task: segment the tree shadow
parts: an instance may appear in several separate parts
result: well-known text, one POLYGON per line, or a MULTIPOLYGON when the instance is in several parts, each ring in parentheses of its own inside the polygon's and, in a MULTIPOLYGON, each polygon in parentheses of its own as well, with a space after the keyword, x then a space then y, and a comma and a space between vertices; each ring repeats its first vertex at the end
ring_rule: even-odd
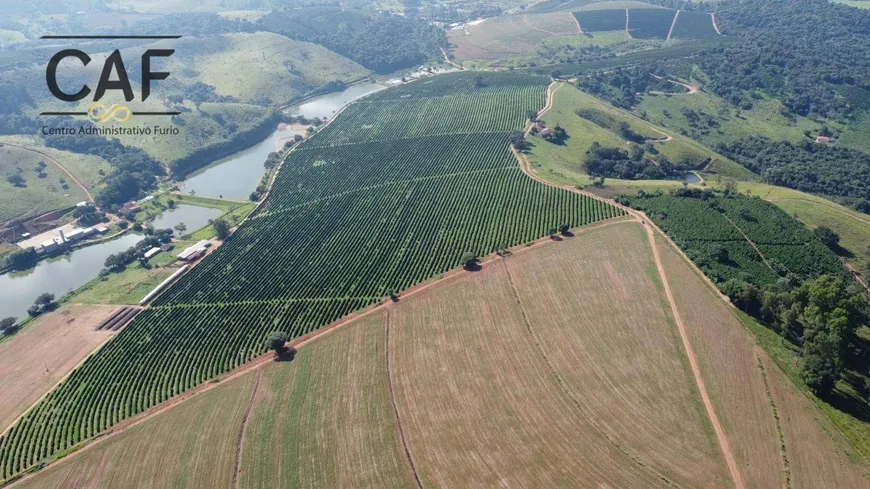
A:
POLYGON ((560 234, 565 237, 574 237, 575 235, 570 231, 566 231, 560 234))
POLYGON ((463 269, 470 272, 476 272, 482 270, 482 266, 478 263, 476 262, 464 266, 463 269))
POLYGON ((841 257, 850 259, 855 257, 854 253, 848 250, 837 244, 831 250, 836 254, 841 257))
POLYGON ((275 355, 274 361, 279 362, 290 362, 294 359, 297 352, 295 348, 291 347, 287 347, 284 351, 279 354, 275 355))
POLYGON ((860 397, 863 391, 863 386, 854 385, 862 379, 854 374, 846 374, 843 379, 844 383, 848 384, 855 392, 851 392, 845 391, 839 386, 832 391, 825 399, 831 406, 843 412, 848 414, 865 423, 870 422, 870 406, 866 400, 860 397))

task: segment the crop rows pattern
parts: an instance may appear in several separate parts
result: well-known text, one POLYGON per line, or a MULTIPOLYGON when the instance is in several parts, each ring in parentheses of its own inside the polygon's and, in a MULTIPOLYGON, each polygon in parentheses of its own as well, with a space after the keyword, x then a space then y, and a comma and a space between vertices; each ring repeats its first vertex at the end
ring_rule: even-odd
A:
POLYGON ((261 213, 242 225, 227 241, 184 276, 105 347, 89 359, 0 439, 0 479, 8 479, 171 397, 233 369, 264 352, 262 341, 268 331, 280 330, 295 338, 457 266, 464 251, 485 255, 500 247, 530 242, 561 224, 578 226, 621 215, 621 210, 602 202, 534 182, 521 172, 508 148, 509 131, 522 128, 526 113, 544 106, 547 79, 523 74, 459 74, 441 76, 382 92, 350 106, 332 125, 296 150, 285 161, 261 213))
POLYGON ((685 250, 690 257, 701 265, 709 276, 718 282, 733 278, 746 278, 759 285, 772 283, 785 274, 791 273, 804 278, 827 274, 841 275, 845 273, 836 255, 827 248, 802 224, 774 205, 759 198, 733 197, 690 198, 662 195, 631 198, 631 205, 644 211, 685 250), (722 263, 709 257, 709 253, 713 244, 728 251, 728 262, 722 263), (747 238, 757 246, 764 258, 752 247, 747 238))
POLYGON ((676 14, 676 10, 664 9, 634 9, 629 11, 629 31, 632 37, 638 39, 666 39, 672 23, 676 14))
POLYGON ((672 34, 672 38, 687 39, 703 39, 714 38, 718 36, 713 26, 711 14, 705 12, 689 11, 680 11, 679 15, 672 34))
POLYGON ((612 10, 582 11, 573 13, 580 25, 581 29, 585 32, 614 31, 624 31, 626 26, 626 11, 623 9, 614 9, 612 10))

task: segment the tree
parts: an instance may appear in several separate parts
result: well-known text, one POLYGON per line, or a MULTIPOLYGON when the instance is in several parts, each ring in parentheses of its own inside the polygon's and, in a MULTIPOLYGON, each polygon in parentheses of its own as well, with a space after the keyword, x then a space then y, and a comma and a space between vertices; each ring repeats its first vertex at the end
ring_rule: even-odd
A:
POLYGON ((17 173, 7 176, 7 181, 12 185, 16 187, 24 187, 26 182, 23 176, 17 173))
POLYGON ((17 329, 15 325, 16 323, 16 317, 8 317, 0 320, 0 331, 5 335, 9 335, 17 329))
POLYGON ((570 226, 566 223, 564 223, 559 226, 559 232, 564 235, 568 234, 570 229, 570 226))
POLYGON ((32 266, 38 261, 38 253, 32 248, 28 248, 26 249, 18 249, 8 254, 5 260, 6 265, 14 270, 23 270, 32 266))
POLYGON ((550 228, 548 231, 548 235, 551 239, 555 239, 558 231, 557 232, 557 228, 553 227, 555 228, 550 228))
POLYGON ((39 305, 45 305, 49 304, 54 301, 55 297, 52 293, 44 293, 39 295, 34 302, 34 304, 39 305))
POLYGON ((176 203, 173 199, 169 199, 167 202, 167 205, 169 209, 175 209, 176 205, 176 203))
POLYGON ((475 88, 481 88, 485 86, 485 84, 482 76, 478 75, 477 74, 474 78, 474 84, 475 88))
POLYGON ((212 224, 213 228, 218 239, 223 240, 227 238, 230 233, 230 229, 229 224, 225 220, 221 219, 216 219, 212 224))
POLYGON ((823 225, 816 228, 813 233, 819 240, 829 248, 836 251, 839 247, 839 242, 840 238, 839 234, 834 231, 826 226, 823 225))
POLYGON ((810 389, 820 397, 825 397, 832 391, 841 375, 837 359, 836 346, 828 334, 820 334, 812 341, 805 343, 803 348, 804 362, 801 372, 801 377, 810 389))
POLYGON ((174 228, 175 230, 179 232, 179 234, 183 234, 187 229, 187 227, 183 222, 179 222, 174 228))
POLYGON ((729 256, 728 251, 723 245, 718 243, 714 243, 709 246, 709 251, 711 258, 720 263, 725 263, 729 262, 729 256))
POLYGON ((476 265, 478 260, 475 254, 471 252, 464 252, 460 259, 460 264, 466 269, 471 269, 476 265))
POLYGON ((265 347, 270 350, 273 350, 278 357, 286 351, 286 343, 288 339, 288 335, 285 332, 275 331, 274 332, 268 333, 265 342, 265 347))

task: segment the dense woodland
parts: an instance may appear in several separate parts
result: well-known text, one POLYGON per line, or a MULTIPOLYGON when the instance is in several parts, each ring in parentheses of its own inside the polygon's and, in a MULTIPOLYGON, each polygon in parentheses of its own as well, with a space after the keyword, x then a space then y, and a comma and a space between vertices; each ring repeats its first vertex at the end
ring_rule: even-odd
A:
POLYGON ((665 157, 660 157, 660 161, 654 163, 646 157, 643 147, 637 145, 633 146, 630 153, 618 148, 612 148, 601 146, 596 140, 586 154, 585 168, 590 176, 635 180, 633 179, 661 179, 673 176, 675 172, 672 164, 665 157))
POLYGON ((763 91, 781 98, 786 107, 795 114, 847 119, 854 112, 856 105, 866 105, 870 87, 870 10, 863 10, 822 0, 748 0, 720 5, 717 22, 725 34, 740 37, 742 41, 707 50, 694 58, 710 79, 710 86, 713 91, 735 105, 751 105, 756 91, 763 91), (860 88, 862 91, 842 90, 846 87, 860 88))
POLYGON ((367 68, 379 73, 388 73, 420 64, 431 58, 440 55, 440 49, 449 47, 444 31, 422 20, 383 13, 372 15, 359 11, 330 7, 309 7, 311 8, 277 10, 266 15, 259 24, 263 29, 285 35, 293 39, 318 43, 357 62, 367 68))
POLYGON ((757 136, 729 144, 721 144, 716 147, 718 151, 763 177, 767 183, 792 188, 811 193, 850 198, 854 207, 865 212, 870 212, 870 156, 864 153, 849 149, 808 141, 803 144, 796 145, 786 141, 774 142, 766 138, 757 136))

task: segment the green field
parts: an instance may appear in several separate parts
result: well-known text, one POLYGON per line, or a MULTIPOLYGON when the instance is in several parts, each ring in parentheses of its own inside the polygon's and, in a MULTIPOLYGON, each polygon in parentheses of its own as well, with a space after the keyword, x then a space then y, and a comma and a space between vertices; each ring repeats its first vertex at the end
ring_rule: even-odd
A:
POLYGON ((0 148, 0 222, 17 219, 32 217, 57 209, 72 206, 86 199, 85 193, 77 186, 56 166, 41 155, 7 146, 0 148), (24 179, 24 183, 15 186, 6 179, 17 175, 24 179), (43 170, 37 170, 39 163, 45 163, 43 170), (66 189, 61 181, 65 181, 66 189))
POLYGON ((0 137, 0 145, 4 142, 41 152, 55 159, 74 175, 84 185, 92 192, 100 188, 102 182, 112 171, 112 167, 109 162, 97 156, 64 151, 45 146, 42 140, 38 136, 18 135, 5 135, 0 137))
POLYGON ((657 9, 630 9, 628 13, 628 30, 632 37, 638 39, 666 39, 671 26, 677 11, 666 9, 657 9))
POLYGON ((680 11, 671 36, 672 38, 681 39, 701 39, 712 38, 718 36, 713 26, 711 14, 703 12, 691 11, 680 11))
POLYGON ((626 10, 594 10, 592 11, 586 11, 574 12, 573 14, 580 24, 581 29, 585 32, 615 31, 626 30, 626 10))
POLYGON ((810 278, 825 274, 844 276, 845 272, 837 257, 798 221, 778 207, 759 198, 735 197, 731 198, 708 195, 700 192, 695 196, 650 195, 624 198, 632 207, 643 211, 661 227, 704 271, 717 285, 735 277, 760 286, 774 283, 788 272, 802 278, 810 278), (724 257, 714 255, 714 244, 728 251, 724 257))
MULTIPOLYGON (((222 213, 218 218, 227 222, 231 228, 240 223, 254 208, 255 204, 248 202, 240 202, 228 200, 186 195, 175 193, 165 193, 142 205, 142 211, 136 215, 136 221, 143 223, 157 217, 168 208, 168 201, 172 200, 178 205, 188 205, 211 208, 220 210, 222 213)), ((196 242, 202 240, 207 240, 214 237, 214 228, 209 224, 199 229, 188 229, 189 233, 182 237, 186 240, 196 242)))
POLYGON ((577 226, 621 215, 618 209, 593 199, 539 184, 524 175, 508 149, 508 131, 522 128, 527 111, 543 107, 548 79, 526 75, 461 73, 441 76, 387 90, 356 104, 286 160, 263 210, 169 290, 34 409, 16 426, 0 448, 0 472, 5 479, 55 454, 88 439, 116 423, 262 354, 265 333, 278 328, 293 336, 307 333, 358 309, 457 266, 464 251, 486 255, 501 247, 531 242, 562 223, 577 226))
MULTIPOLYGON (((549 143, 539 138, 530 138, 534 145, 529 158, 534 168, 548 179, 564 184, 585 185, 590 182, 584 167, 586 153, 593 142, 597 141, 602 146, 628 149, 625 139, 615 131, 619 123, 626 122, 633 131, 646 137, 660 139, 670 134, 673 140, 651 143, 657 153, 668 158, 672 163, 690 169, 709 158, 721 168, 735 168, 745 173, 745 169, 696 142, 673 131, 665 131, 631 113, 611 106, 569 84, 565 84, 556 90, 552 109, 541 118, 549 128, 559 125, 566 130, 568 138, 563 145, 549 143), (577 112, 592 111, 603 114, 596 119, 599 123, 578 116, 577 112)), ((659 182, 652 185, 677 186, 679 182, 659 182)), ((691 95, 680 95, 672 98, 691 97, 691 95)), ((630 186, 642 185, 637 183, 630 186)))
POLYGON ((865 255, 870 241, 870 216, 860 213, 817 196, 790 189, 759 183, 741 182, 737 185, 738 191, 751 193, 775 204, 789 214, 795 217, 812 229, 823 225, 832 229, 841 236, 840 245, 850 253, 843 258, 861 272, 870 264, 870 256, 865 255))
POLYGON ((809 119, 799 116, 789 118, 783 115, 784 108, 778 100, 769 98, 757 102, 751 110, 739 110, 713 94, 701 90, 689 96, 645 96, 636 108, 637 113, 646 114, 648 120, 660 126, 690 137, 711 146, 721 143, 726 143, 755 135, 764 136, 774 140, 786 140, 796 143, 808 140, 803 132, 817 130, 818 125, 809 119), (708 118, 712 118, 718 126, 710 128, 702 122, 708 118), (694 112, 701 120, 693 125, 689 118, 694 112))
POLYGON ((870 9, 870 1, 864 0, 832 0, 836 3, 839 3, 850 6, 862 9, 870 9))
MULTIPOLYGON (((111 273, 101 278, 96 279, 78 290, 67 300, 72 303, 99 304, 138 305, 140 300, 165 279, 169 277, 177 268, 155 267, 149 270, 142 268, 140 264, 137 262, 130 265, 121 273, 111 273)), ((171 254, 164 252, 157 256, 163 258, 172 256, 171 254)), ((155 257, 152 264, 160 261, 155 257)))

